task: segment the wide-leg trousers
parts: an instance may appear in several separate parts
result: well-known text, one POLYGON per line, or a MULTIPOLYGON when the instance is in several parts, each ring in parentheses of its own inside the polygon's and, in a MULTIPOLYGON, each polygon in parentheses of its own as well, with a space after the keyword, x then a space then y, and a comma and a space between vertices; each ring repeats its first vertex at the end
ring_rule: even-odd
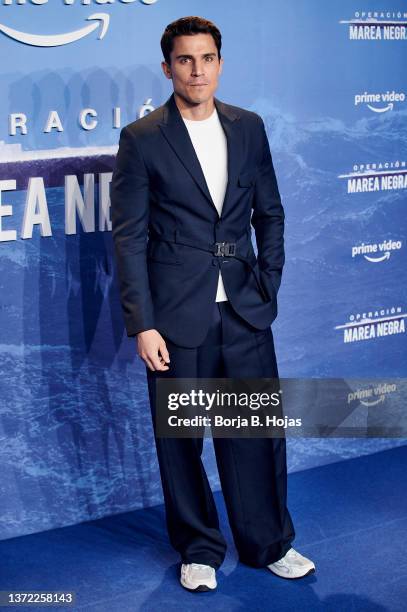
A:
MULTIPOLYGON (((146 366, 149 395, 156 447, 165 504, 166 522, 170 543, 180 555, 183 563, 203 563, 218 569, 223 562, 226 552, 226 542, 220 528, 215 502, 202 461, 203 438, 158 438, 155 431, 156 377, 205 378, 270 378, 278 376, 272 329, 258 331, 235 312, 229 301, 215 302, 212 322, 204 342, 194 349, 177 346, 164 336, 170 357, 170 368, 165 371, 152 371, 146 366)), ((226 438, 212 437, 220 481, 233 537, 240 561, 252 567, 263 567, 281 558, 288 551, 295 536, 293 524, 286 505, 287 495, 286 438, 226 438)))

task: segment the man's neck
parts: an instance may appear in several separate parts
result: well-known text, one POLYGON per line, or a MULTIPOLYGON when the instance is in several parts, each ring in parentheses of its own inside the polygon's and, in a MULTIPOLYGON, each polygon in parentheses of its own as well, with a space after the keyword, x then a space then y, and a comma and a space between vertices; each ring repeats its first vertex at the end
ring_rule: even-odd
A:
POLYGON ((182 98, 174 92, 174 98, 177 106, 183 118, 190 120, 200 121, 209 118, 212 114, 215 108, 214 99, 213 97, 206 101, 195 105, 189 103, 182 98))

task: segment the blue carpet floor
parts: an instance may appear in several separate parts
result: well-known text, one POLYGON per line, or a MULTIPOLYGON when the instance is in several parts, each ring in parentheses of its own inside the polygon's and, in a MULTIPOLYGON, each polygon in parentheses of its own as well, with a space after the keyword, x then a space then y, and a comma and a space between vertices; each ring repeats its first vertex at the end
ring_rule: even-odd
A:
MULTIPOLYGON (((7 540, 0 542, 0 590, 74 590, 78 596, 74 610, 105 612, 194 610, 229 611, 391 611, 407 610, 407 445, 396 448, 295 473, 289 475, 289 506, 297 534, 294 547, 315 561, 318 572, 300 580, 291 581, 278 578, 266 569, 253 569, 238 563, 227 520, 221 492, 215 494, 223 532, 229 543, 228 554, 218 573, 218 590, 214 593, 189 593, 178 585, 178 557, 168 544, 162 506, 131 512, 73 526, 7 540)), ((39 606, 34 608, 25 606, 8 610, 53 610, 65 608, 39 606)))

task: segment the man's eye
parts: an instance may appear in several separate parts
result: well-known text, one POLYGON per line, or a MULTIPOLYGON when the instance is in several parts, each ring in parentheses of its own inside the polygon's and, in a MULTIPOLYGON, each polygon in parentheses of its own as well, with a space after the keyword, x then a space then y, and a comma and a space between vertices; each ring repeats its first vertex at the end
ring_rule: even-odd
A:
POLYGON ((185 63, 190 60, 188 59, 190 58, 181 58, 181 63, 185 63))
POLYGON ((214 56, 210 56, 206 57, 206 59, 208 62, 212 62, 214 58, 212 57, 214 56))

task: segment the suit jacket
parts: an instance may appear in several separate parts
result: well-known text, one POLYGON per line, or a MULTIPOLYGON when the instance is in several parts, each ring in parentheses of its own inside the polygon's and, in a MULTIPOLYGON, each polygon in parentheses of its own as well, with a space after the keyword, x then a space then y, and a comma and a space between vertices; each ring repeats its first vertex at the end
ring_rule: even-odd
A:
POLYGON ((154 328, 180 346, 196 347, 203 341, 211 322, 220 269, 229 301, 238 314, 257 329, 267 329, 277 315, 277 297, 284 261, 284 214, 263 119, 255 113, 224 103, 215 98, 214 102, 227 139, 228 157, 228 182, 221 217, 217 212, 192 143, 172 94, 165 104, 143 117, 122 128, 117 156, 110 187, 112 231, 122 307, 127 335, 132 337, 141 331, 154 328), (235 255, 214 255, 222 251, 221 242, 234 242, 235 255), (258 253, 256 258, 251 239, 251 225, 254 229, 258 253))

